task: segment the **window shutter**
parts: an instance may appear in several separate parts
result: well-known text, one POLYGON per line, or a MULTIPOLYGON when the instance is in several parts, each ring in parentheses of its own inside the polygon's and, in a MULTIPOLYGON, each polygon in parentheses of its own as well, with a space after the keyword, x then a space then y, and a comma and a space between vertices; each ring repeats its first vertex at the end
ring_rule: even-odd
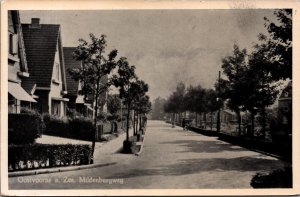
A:
POLYGON ((14 34, 13 36, 12 51, 13 54, 17 54, 18 52, 18 34, 14 34))

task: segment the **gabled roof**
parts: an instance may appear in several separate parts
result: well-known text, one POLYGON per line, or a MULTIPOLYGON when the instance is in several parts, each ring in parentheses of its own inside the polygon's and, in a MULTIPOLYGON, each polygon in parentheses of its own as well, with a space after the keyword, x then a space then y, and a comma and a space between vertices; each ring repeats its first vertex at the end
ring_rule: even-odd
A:
POLYGON ((72 96, 76 96, 78 95, 78 91, 79 81, 75 81, 71 76, 68 71, 74 68, 80 68, 82 62, 74 60, 72 54, 75 50, 77 48, 73 47, 63 47, 64 59, 65 66, 66 70, 66 81, 68 89, 68 95, 72 96))
MULTIPOLYGON (((60 26, 61 25, 49 24, 40 24, 38 28, 32 28, 30 24, 22 24, 23 34, 27 60, 29 73, 30 73, 30 78, 26 79, 22 82, 24 87, 26 87, 27 91, 30 89, 31 84, 37 83, 37 87, 50 87, 56 51, 56 47, 61 51, 60 26)), ((64 70, 63 55, 62 51, 59 52, 61 57, 60 63, 62 71, 64 70)), ((62 79, 64 89, 66 89, 65 84, 65 77, 63 71, 62 74, 62 79)))
POLYGON ((281 94, 279 99, 291 98, 292 96, 292 81, 290 81, 286 87, 284 89, 281 94))

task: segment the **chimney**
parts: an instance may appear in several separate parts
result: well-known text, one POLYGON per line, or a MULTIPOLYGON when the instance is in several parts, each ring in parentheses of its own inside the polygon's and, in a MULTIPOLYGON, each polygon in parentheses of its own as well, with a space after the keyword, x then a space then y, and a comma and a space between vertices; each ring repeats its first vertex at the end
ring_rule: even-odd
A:
POLYGON ((30 27, 33 28, 40 28, 41 27, 40 22, 40 18, 33 18, 31 19, 31 23, 30 27))

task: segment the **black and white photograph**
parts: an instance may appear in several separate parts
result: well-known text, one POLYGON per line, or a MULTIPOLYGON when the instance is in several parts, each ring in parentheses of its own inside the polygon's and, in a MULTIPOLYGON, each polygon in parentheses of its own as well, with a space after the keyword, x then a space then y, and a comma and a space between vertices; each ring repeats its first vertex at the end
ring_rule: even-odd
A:
POLYGON ((11 6, 2 9, 2 43, 1 68, 1 184, 3 195, 18 194, 35 191, 32 195, 45 195, 44 191, 57 191, 61 195, 70 195, 65 191, 78 190, 75 195, 86 195, 85 191, 100 191, 106 195, 114 191, 122 192, 144 190, 139 196, 163 189, 174 193, 155 193, 163 195, 189 194, 189 189, 197 189, 195 194, 202 195, 201 191, 207 189, 212 192, 223 189, 247 196, 245 191, 269 194, 281 194, 279 189, 285 194, 297 194, 299 187, 295 170, 299 157, 299 143, 295 137, 297 118, 293 101, 295 92, 297 63, 294 58, 300 53, 295 50, 295 24, 299 26, 295 19, 299 14, 299 3, 279 6, 275 3, 260 7, 248 2, 238 1, 234 4, 227 3, 222 10, 219 6, 209 8, 193 7, 160 7, 154 8, 117 6, 103 9, 100 2, 92 9, 62 7, 58 9, 35 7, 23 9, 11 6), (184 189, 185 193, 177 193, 175 189, 184 189))

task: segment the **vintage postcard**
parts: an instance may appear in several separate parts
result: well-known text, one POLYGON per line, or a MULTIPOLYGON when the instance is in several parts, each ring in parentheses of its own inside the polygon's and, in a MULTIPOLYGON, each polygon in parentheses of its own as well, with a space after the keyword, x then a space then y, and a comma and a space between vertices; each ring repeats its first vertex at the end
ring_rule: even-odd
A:
POLYGON ((243 1, 93 1, 31 1, 7 0, 1 4, 1 195, 61 195, 215 195, 295 195, 300 193, 299 176, 299 105, 296 101, 300 99, 299 85, 300 1, 243 1))

